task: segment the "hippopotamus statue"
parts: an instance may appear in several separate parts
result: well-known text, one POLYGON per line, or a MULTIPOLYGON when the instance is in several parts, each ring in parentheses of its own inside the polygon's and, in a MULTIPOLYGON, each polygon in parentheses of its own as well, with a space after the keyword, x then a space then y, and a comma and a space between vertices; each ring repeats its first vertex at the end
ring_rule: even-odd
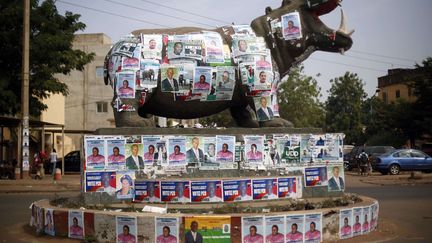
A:
MULTIPOLYGON (((341 0, 283 0, 280 8, 274 9, 267 7, 264 15, 253 20, 250 26, 258 37, 264 38, 265 43, 271 54, 273 65, 273 71, 281 77, 287 75, 292 67, 300 63, 308 57, 315 51, 337 52, 342 53, 352 47, 352 40, 345 26, 344 15, 342 11, 341 29, 337 30, 330 29, 320 21, 319 16, 331 12, 339 5, 341 0), (298 13, 301 26, 301 38, 287 40, 283 37, 281 28, 275 29, 272 25, 275 21, 280 22, 282 16, 294 12, 298 13)), ((246 95, 248 87, 242 83, 241 78, 236 75, 236 83, 231 100, 207 102, 196 100, 181 102, 173 100, 173 93, 161 92, 161 75, 159 75, 157 87, 143 97, 136 98, 134 106, 142 118, 149 118, 153 115, 170 118, 183 119, 191 119, 204 117, 229 109, 238 127, 260 127, 293 126, 290 122, 278 117, 268 121, 259 122, 253 119, 250 108, 254 109, 254 102, 252 98, 246 95)), ((205 30, 198 28, 188 27, 186 28, 162 29, 147 29, 134 31, 132 35, 149 34, 179 35, 205 30)), ((131 113, 121 117, 118 111, 115 111, 117 126, 143 126, 131 113)), ((213 30, 221 35, 224 43, 231 47, 233 27, 227 26, 213 30)), ((105 69, 108 65, 107 60, 110 56, 109 52, 106 58, 105 69)), ((106 74, 105 79, 107 85, 110 81, 106 74)))

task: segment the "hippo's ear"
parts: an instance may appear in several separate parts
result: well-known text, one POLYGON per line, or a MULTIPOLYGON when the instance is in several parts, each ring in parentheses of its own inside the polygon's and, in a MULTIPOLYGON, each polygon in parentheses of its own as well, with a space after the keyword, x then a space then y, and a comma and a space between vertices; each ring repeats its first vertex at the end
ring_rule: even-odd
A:
POLYGON ((269 14, 273 11, 271 7, 266 7, 265 12, 266 16, 267 15, 269 14))
POLYGON ((291 3, 293 1, 289 0, 282 0, 282 7, 287 5, 291 3))

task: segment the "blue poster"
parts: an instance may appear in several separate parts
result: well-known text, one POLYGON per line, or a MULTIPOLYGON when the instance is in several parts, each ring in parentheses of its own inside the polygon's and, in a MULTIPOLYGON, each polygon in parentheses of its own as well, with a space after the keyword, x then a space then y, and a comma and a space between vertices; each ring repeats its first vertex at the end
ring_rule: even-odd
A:
POLYGON ((85 181, 85 191, 88 192, 106 192, 111 195, 115 194, 116 188, 116 172, 112 171, 107 171, 105 172, 86 172, 85 175, 86 180, 85 181))
POLYGON ((164 202, 190 202, 190 182, 188 181, 162 181, 161 184, 161 201, 164 202))
POLYGON ((321 166, 323 167, 315 167, 305 168, 304 171, 305 181, 305 185, 306 187, 319 186, 327 186, 328 182, 327 175, 327 170, 325 166, 321 166))
POLYGON ((278 178, 278 197, 281 198, 294 198, 298 197, 297 192, 297 178, 295 177, 287 177, 285 178, 278 178))
POLYGON ((222 182, 219 180, 215 181, 192 181, 191 184, 191 198, 192 202, 221 202, 223 201, 222 196, 222 182))
POLYGON ((223 181, 223 190, 224 200, 225 202, 230 201, 245 201, 252 200, 252 195, 251 197, 252 189, 252 184, 250 179, 245 179, 241 180, 231 180, 223 181))
POLYGON ((272 178, 270 179, 256 179, 252 180, 253 188, 253 199, 255 200, 259 200, 263 199, 265 200, 274 199, 278 199, 277 180, 276 178, 272 178))
POLYGON ((133 201, 140 202, 159 202, 161 201, 160 194, 160 181, 135 181, 135 200, 133 201))

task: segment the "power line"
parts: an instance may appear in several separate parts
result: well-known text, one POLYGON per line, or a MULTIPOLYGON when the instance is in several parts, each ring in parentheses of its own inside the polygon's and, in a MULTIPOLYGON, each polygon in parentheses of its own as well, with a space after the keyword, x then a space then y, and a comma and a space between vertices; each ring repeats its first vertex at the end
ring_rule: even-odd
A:
POLYGON ((151 1, 145 0, 140 0, 140 1, 149 3, 155 5, 159 6, 173 10, 181 12, 195 16, 207 19, 221 23, 225 25, 231 25, 231 23, 230 23, 206 16, 191 12, 185 10, 172 7, 162 4, 151 1))
POLYGON ((405 58, 390 56, 389 56, 373 53, 363 51, 353 50, 348 50, 351 52, 362 54, 364 54, 374 56, 386 58, 395 59, 406 61, 413 62, 414 62, 415 64, 416 60, 405 58))
POLYGON ((386 70, 381 70, 365 67, 361 66, 353 65, 342 63, 321 59, 310 57, 309 59, 317 61, 319 61, 323 62, 336 64, 345 66, 354 67, 367 70, 378 72, 386 72, 386 70))
POLYGON ((150 24, 167 28, 172 28, 171 26, 155 23, 148 21, 131 17, 127 16, 121 15, 114 13, 98 9, 88 7, 72 3, 66 2, 61 0, 57 0, 57 2, 61 2, 61 3, 77 7, 102 13, 110 15, 119 17, 136 21, 141 22, 148 24, 150 24))
POLYGON ((175 19, 193 23, 196 24, 210 27, 214 28, 216 26, 206 24, 204 23, 195 21, 180 17, 171 16, 171 15, 155 11, 148 9, 141 8, 136 6, 129 5, 124 3, 120 3, 115 1, 109 0, 102 0, 104 1, 119 5, 141 10, 152 13, 175 19))
POLYGON ((389 62, 378 60, 371 59, 362 57, 349 55, 346 54, 343 56, 352 58, 356 59, 369 61, 378 63, 389 64, 393 66, 393 65, 396 66, 400 66, 408 68, 412 68, 412 66, 409 66, 404 64, 400 64, 389 62))

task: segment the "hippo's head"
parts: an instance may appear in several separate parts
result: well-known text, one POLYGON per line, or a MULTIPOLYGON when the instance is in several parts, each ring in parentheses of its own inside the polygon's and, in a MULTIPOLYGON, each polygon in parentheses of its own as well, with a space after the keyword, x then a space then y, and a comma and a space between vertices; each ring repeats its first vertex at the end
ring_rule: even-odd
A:
POLYGON ((277 65, 281 76, 286 75, 292 66, 301 62, 307 58, 313 51, 317 50, 331 52, 338 52, 342 53, 350 48, 352 44, 351 34, 346 31, 344 14, 342 13, 341 25, 339 30, 333 30, 322 23, 319 17, 332 11, 340 4, 341 0, 284 0, 281 7, 273 10, 269 7, 266 8, 266 15, 260 17, 254 20, 251 25, 257 35, 264 37, 272 53, 273 58, 277 65), (286 40, 283 36, 283 32, 281 27, 282 16, 293 12, 298 12, 301 26, 301 38, 290 40, 286 40))

